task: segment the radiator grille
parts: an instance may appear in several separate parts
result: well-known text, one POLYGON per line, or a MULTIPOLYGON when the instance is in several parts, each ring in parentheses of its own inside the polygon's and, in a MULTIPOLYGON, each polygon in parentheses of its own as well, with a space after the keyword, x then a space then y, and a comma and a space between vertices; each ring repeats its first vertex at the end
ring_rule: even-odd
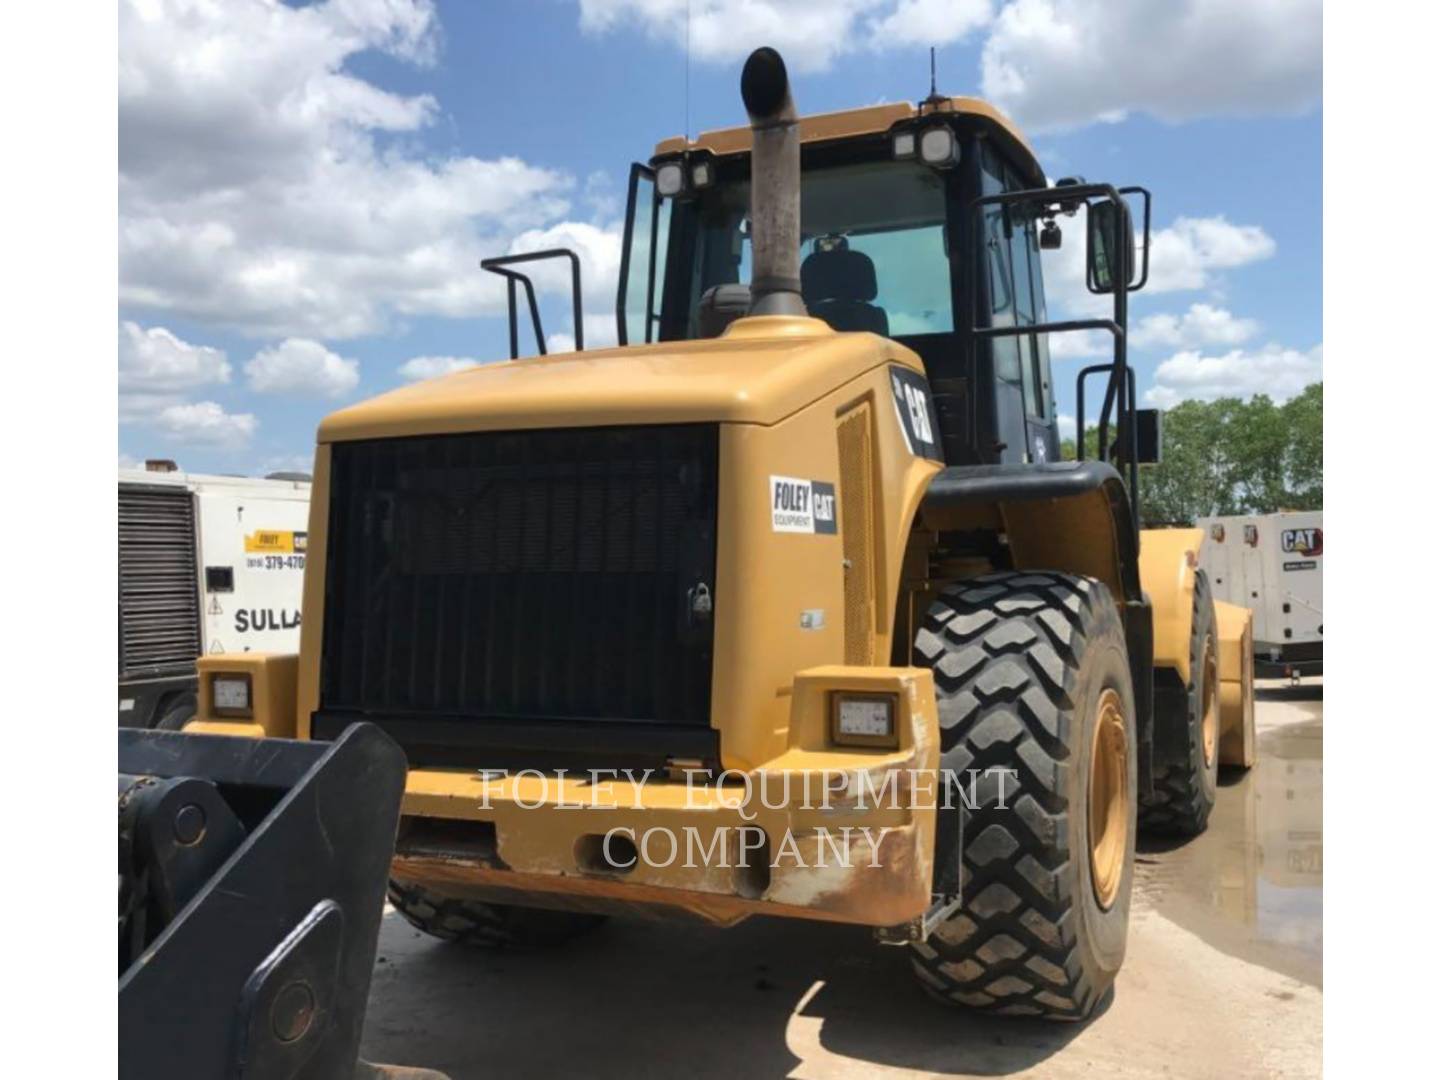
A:
POLYGON ((845 562, 845 659, 847 664, 868 665, 874 663, 875 619, 873 469, 871 405, 866 401, 843 414, 838 421, 838 441, 840 472, 839 498, 842 545, 845 562))
POLYGON ((191 493, 186 489, 122 485, 119 489, 119 531, 120 675, 126 677, 165 673, 192 667, 201 650, 199 591, 196 562, 194 505, 191 493))
POLYGON ((554 721, 628 721, 709 725, 718 431, 712 424, 553 431, 488 433, 343 443, 333 447, 322 666, 322 709, 395 717, 554 721), (709 594, 711 609, 692 603, 699 590, 709 594))

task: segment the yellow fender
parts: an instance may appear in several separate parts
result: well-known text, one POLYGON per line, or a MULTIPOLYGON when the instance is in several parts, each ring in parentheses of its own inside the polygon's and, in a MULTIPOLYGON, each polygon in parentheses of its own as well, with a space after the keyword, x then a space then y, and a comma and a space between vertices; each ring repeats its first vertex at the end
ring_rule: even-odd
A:
POLYGON ((1215 605, 1219 649, 1218 664, 1221 725, 1219 748, 1220 764, 1249 769, 1256 761, 1254 699, 1253 612, 1248 608, 1216 600, 1215 605))
POLYGON ((1155 668, 1171 668, 1178 672, 1183 685, 1190 681, 1190 643, 1196 569, 1205 533, 1199 528, 1143 529, 1140 534, 1139 569, 1141 588, 1148 595, 1153 611, 1154 663, 1155 668))
MULTIPOLYGON (((1154 667, 1174 669, 1186 685, 1190 677, 1190 647, 1196 571, 1205 531, 1194 528, 1151 529, 1141 531, 1140 584, 1152 603, 1154 631, 1154 667)), ((1256 759, 1254 704, 1253 614, 1248 608, 1215 600, 1221 726, 1219 752, 1221 764, 1250 768, 1256 759)))

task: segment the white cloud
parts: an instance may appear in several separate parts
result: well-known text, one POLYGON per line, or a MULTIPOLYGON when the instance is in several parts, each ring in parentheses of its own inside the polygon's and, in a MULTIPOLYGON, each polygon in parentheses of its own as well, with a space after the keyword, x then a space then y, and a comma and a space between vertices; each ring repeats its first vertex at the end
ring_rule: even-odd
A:
POLYGON ((1180 352, 1160 364, 1156 372, 1154 385, 1144 394, 1146 403, 1166 409, 1186 399, 1213 400, 1223 397, 1249 398, 1262 392, 1277 402, 1287 401, 1323 377, 1322 346, 1304 352, 1271 343, 1256 351, 1233 350, 1220 356, 1205 356, 1194 350, 1180 352))
POLYGON ((735 63, 761 43, 777 47, 797 72, 825 70, 853 51, 943 46, 984 30, 980 78, 983 93, 1033 131, 1062 129, 1143 112, 1171 121, 1218 114, 1296 113, 1319 101, 1321 88, 1321 0, 1015 0, 1000 5, 987 0, 578 0, 581 29, 598 34, 629 26, 680 49, 688 45, 700 62, 735 63))
POLYGON ((376 51, 408 63, 425 64, 436 54, 439 27, 429 0, 334 0, 302 6, 262 0, 201 4, 178 0, 126 0, 120 14, 120 300, 131 308, 158 309, 255 337, 305 336, 335 340, 377 332, 408 316, 469 316, 504 311, 501 280, 478 269, 480 257, 506 250, 517 232, 549 226, 569 212, 573 178, 511 157, 430 156, 411 139, 440 115, 433 97, 388 92, 346 70, 351 57, 376 51))
POLYGON ((229 414, 215 401, 168 405, 160 410, 153 419, 153 427, 170 440, 196 446, 224 449, 240 449, 248 444, 258 425, 254 414, 229 414))
MULTIPOLYGON (((618 344, 617 327, 613 311, 592 312, 587 310, 583 315, 585 330, 585 351, 612 347, 618 344)), ((546 346, 549 353, 558 353, 574 351, 575 341, 573 333, 568 330, 562 330, 546 334, 546 346)))
MULTIPOLYGON (((119 325, 118 372, 118 413, 121 424, 155 426, 168 437, 183 441, 199 422, 195 406, 186 404, 186 392, 202 387, 229 382, 232 369, 224 351, 187 342, 166 328, 158 326, 144 328, 128 319, 119 325)), ((218 411, 220 406, 206 403, 218 411)))
POLYGON ((1276 250, 1275 241, 1258 225, 1233 225, 1222 215, 1203 218, 1180 217, 1169 227, 1152 234, 1150 276, 1145 290, 1154 292, 1201 289, 1210 286, 1215 271, 1233 269, 1272 257, 1276 250))
MULTIPOLYGON (((991 0, 898 0, 892 11, 872 20, 867 28, 873 46, 882 48, 906 45, 927 47, 948 44, 962 39, 975 30, 987 25, 994 14, 991 0)), ((882 3, 881 8, 890 7, 882 3)))
POLYGON ((1087 330, 1062 333, 1053 333, 1048 335, 1050 356, 1053 361, 1062 361, 1095 358, 1113 355, 1113 340, 1110 334, 1102 331, 1093 331, 1087 330))
POLYGON ((122 392, 175 393, 208 384, 229 382, 231 370, 224 351, 211 347, 195 345, 181 339, 164 327, 156 326, 146 329, 131 320, 120 323, 119 340, 119 384, 122 392))
POLYGON ((583 200, 597 219, 616 219, 624 212, 624 200, 612 177, 605 170, 594 170, 586 178, 582 193, 583 200))
POLYGON ((1099 121, 1117 121, 1132 112, 1145 112, 1170 122, 1217 114, 1296 113, 1319 101, 1321 89, 1322 0, 1048 0, 1015 0, 1000 10, 983 48, 981 92, 1033 131, 1062 129, 1099 121))
POLYGON ((407 381, 419 381, 439 377, 476 366, 481 362, 471 358, 448 356, 418 356, 404 362, 398 369, 398 373, 407 381))
POLYGON ((1072 415, 1062 413, 1057 415, 1057 427, 1058 433, 1061 439, 1073 439, 1076 434, 1076 418, 1072 415))
POLYGON ((673 0, 579 0, 581 29, 600 34, 630 24, 652 37, 683 48, 688 35, 692 55, 702 62, 727 63, 742 59, 759 44, 776 47, 796 72, 826 70, 836 58, 861 47, 938 46, 955 42, 990 20, 991 0, 673 0))
MULTIPOLYGON (((601 301, 612 305, 611 321, 617 287, 622 241, 619 224, 609 229, 587 223, 566 221, 547 228, 528 230, 517 235, 510 244, 508 254, 519 254, 566 246, 577 253, 581 264, 582 307, 589 310, 584 301, 601 301)), ((519 268, 530 274, 537 287, 569 299, 572 290, 570 261, 561 257, 528 264, 519 268)))
POLYGON ((546 336, 546 346, 550 354, 574 352, 575 348, 575 340, 573 334, 565 332, 554 332, 546 336))
POLYGON ((333 398, 341 397, 355 388, 359 381, 359 364, 357 360, 341 357, 316 341, 300 338, 287 338, 278 345, 258 351, 245 366, 245 372, 251 389, 257 392, 333 398))
POLYGON ((1206 345, 1238 345, 1253 336, 1260 326, 1256 320, 1237 317, 1227 310, 1203 303, 1195 303, 1183 314, 1163 313, 1145 317, 1133 327, 1130 337, 1130 344, 1136 347, 1150 347, 1189 348, 1206 345))
POLYGON ((144 423, 164 408, 185 402, 184 395, 175 393, 147 393, 121 392, 118 397, 118 419, 121 424, 144 423))
MULTIPOLYGON (((577 253, 581 263, 582 309, 587 350, 616 345, 617 333, 613 303, 617 291, 622 242, 620 223, 608 228, 582 222, 563 222, 551 227, 525 231, 514 238, 508 253, 519 254, 566 246, 577 253)), ((546 333, 546 345, 550 352, 572 351, 574 347, 573 316, 569 303, 572 295, 570 260, 558 258, 528 264, 524 269, 531 275, 537 287, 564 299, 550 305, 546 314, 566 328, 546 333)), ((529 320, 522 291, 520 298, 520 347, 522 357, 534 351, 529 320)), ((643 252, 631 257, 644 258, 643 252)))
MULTIPOLYGON (((1169 226, 1152 231, 1149 278, 1140 296, 1212 288, 1219 284, 1222 273, 1273 257, 1277 244, 1260 225, 1230 223, 1223 214, 1203 218, 1179 217, 1169 226)), ((1047 303, 1054 317, 1060 314, 1070 317, 1108 317, 1112 309, 1110 297, 1091 294, 1085 286, 1085 239, 1083 218, 1078 217, 1062 225, 1065 240, 1059 252, 1047 255, 1044 264, 1047 303)), ((1075 343, 1065 346, 1073 356, 1097 355, 1109 351, 1109 345, 1092 334, 1088 344, 1075 343)), ((1051 335, 1052 355, 1062 355, 1055 349, 1061 335, 1051 335)))

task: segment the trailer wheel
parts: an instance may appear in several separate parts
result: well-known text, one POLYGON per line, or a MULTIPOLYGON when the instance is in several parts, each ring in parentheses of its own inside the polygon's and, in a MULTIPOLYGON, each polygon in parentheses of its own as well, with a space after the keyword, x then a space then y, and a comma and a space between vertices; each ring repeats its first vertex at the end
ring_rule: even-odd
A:
POLYGON ((1148 832, 1181 836, 1195 836, 1205 831, 1217 794, 1221 718, 1220 711, 1219 646, 1212 592, 1204 570, 1196 570, 1190 648, 1190 679, 1184 694, 1185 712, 1184 717, 1156 717, 1156 722, 1184 723, 1186 734, 1185 760, 1178 764, 1162 765, 1155 768, 1153 792, 1140 800, 1139 825, 1148 832))
POLYGON ((197 709, 197 699, 194 693, 184 693, 168 703, 155 726, 158 730, 179 731, 195 716, 197 709))
POLYGON ((412 925, 424 933, 448 941, 484 948, 538 948, 560 944, 593 929, 605 921, 605 915, 503 905, 445 895, 421 885, 390 879, 387 897, 395 909, 412 925))
POLYGON ((944 589, 930 607, 915 643, 915 663, 934 670, 941 737, 941 775, 956 778, 967 801, 960 849, 962 906, 911 950, 916 973, 931 992, 949 1002, 1005 1013, 1078 1021, 1090 1014, 1112 984, 1125 954, 1134 863, 1137 741, 1134 700, 1123 629, 1111 593, 1095 579, 1054 572, 1007 572, 988 575, 944 589))

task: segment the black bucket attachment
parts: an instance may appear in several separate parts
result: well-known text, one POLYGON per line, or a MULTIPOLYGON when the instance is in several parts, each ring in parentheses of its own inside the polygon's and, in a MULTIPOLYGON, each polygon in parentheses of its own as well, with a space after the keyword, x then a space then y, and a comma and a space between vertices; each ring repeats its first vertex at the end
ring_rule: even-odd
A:
POLYGON ((405 755, 387 735, 368 724, 356 724, 331 743, 121 729, 119 736, 119 1076, 125 1080, 332 1080, 355 1077, 441 1077, 438 1073, 367 1065, 358 1054, 406 771, 405 755))

